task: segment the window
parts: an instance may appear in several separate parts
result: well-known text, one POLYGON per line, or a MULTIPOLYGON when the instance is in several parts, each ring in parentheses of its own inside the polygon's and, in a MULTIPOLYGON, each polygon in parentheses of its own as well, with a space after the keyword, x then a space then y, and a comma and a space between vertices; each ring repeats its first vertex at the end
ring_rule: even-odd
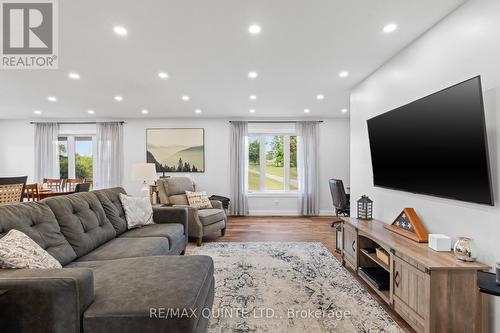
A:
POLYGON ((295 191, 298 189, 297 168, 297 137, 293 135, 280 135, 254 134, 248 136, 248 192, 282 192, 295 191))
POLYGON ((72 178, 87 179, 92 179, 93 175, 93 136, 68 136, 60 136, 58 141, 59 151, 60 175, 62 179, 72 178))

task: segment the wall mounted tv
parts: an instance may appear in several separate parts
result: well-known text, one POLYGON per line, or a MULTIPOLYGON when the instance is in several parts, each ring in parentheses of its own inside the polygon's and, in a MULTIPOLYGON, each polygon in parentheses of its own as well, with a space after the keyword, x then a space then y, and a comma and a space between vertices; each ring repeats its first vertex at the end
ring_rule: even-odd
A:
POLYGON ((480 77, 478 76, 368 120, 368 128, 372 162, 374 185, 387 188, 442 197, 481 204, 494 205, 489 162, 484 110, 480 77))

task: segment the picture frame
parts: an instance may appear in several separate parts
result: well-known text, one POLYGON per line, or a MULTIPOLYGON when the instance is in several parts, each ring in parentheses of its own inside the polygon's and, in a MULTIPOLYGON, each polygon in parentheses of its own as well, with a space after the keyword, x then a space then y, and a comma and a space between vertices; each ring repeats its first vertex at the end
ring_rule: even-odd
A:
POLYGON ((405 208, 397 217, 392 224, 388 225, 384 225, 384 228, 410 239, 416 242, 421 243, 428 243, 428 233, 424 226, 417 215, 413 208, 405 208))
POLYGON ((155 163, 157 173, 205 173, 205 132, 204 128, 146 128, 146 159, 147 163, 155 163))

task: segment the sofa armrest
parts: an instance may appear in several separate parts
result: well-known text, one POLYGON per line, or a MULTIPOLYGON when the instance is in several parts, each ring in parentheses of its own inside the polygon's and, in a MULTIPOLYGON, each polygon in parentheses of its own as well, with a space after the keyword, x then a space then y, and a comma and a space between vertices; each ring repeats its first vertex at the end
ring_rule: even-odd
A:
POLYGON ((217 209, 221 209, 221 210, 223 209, 223 205, 221 201, 215 200, 210 200, 211 203, 213 208, 217 209))
POLYGON ((63 333, 68 332, 79 333, 82 329, 82 314, 94 300, 94 283, 93 274, 90 269, 78 268, 65 268, 61 269, 18 269, 0 270, 0 288, 8 291, 0 297, 0 318, 2 318, 2 331, 11 332, 26 332, 30 331, 63 333))
POLYGON ((178 223, 184 226, 185 234, 187 237, 188 233, 188 209, 185 207, 180 207, 176 206, 172 207, 162 206, 153 206, 153 221, 160 224, 169 223, 178 223))

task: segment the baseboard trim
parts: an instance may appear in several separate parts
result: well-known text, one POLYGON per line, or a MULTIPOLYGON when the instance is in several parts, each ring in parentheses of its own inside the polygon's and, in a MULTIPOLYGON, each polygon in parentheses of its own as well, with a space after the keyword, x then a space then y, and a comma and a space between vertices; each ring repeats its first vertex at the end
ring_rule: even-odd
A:
MULTIPOLYGON (((297 211, 293 210, 250 210, 249 212, 249 216, 301 216, 297 211)), ((320 210, 319 216, 334 216, 335 214, 333 210, 320 210)))

